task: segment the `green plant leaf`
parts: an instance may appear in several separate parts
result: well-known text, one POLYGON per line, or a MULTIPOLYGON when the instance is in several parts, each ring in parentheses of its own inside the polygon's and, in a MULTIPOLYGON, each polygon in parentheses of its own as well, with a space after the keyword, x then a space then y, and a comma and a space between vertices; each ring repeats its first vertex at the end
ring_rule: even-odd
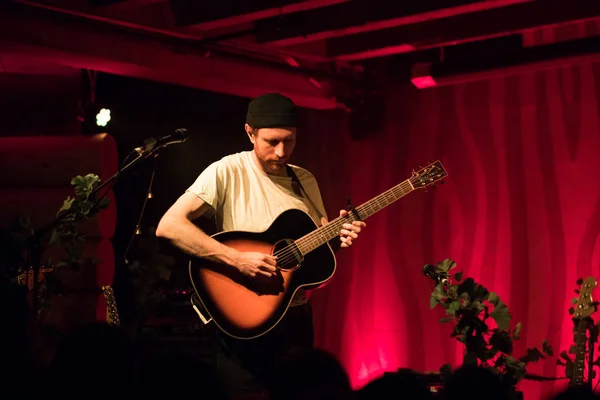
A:
POLYGON ((453 277, 455 280, 460 281, 462 280, 463 272, 459 272, 455 274, 454 273, 453 277))
POLYGON ((74 186, 74 190, 76 195, 80 200, 87 199, 95 186, 101 180, 98 176, 94 174, 88 174, 85 176, 78 175, 71 180, 71 184, 74 186))
POLYGON ((431 309, 435 308, 435 307, 438 303, 438 302, 437 298, 433 296, 433 293, 430 297, 430 307, 431 309))
POLYGON ((452 321, 454 319, 449 317, 444 317, 439 320, 440 323, 448 323, 452 321))
MULTIPOLYGON (((512 356, 507 356, 506 358, 506 362, 507 366, 509 366, 517 368, 524 368, 526 364, 526 363, 521 356, 521 359, 517 359, 512 356)), ((530 349, 529 349, 527 350, 532 350, 530 349)), ((533 350, 538 350, 536 349, 535 349, 533 350)))
POLYGON ((451 338, 454 338, 461 335, 461 332, 457 325, 455 326, 451 334, 451 338))
POLYGON ((469 305, 470 308, 477 311, 477 314, 484 310, 484 304, 477 300, 472 300, 469 305))
POLYGON ((494 308, 494 310, 490 313, 490 317, 492 317, 500 329, 509 329, 510 323, 512 317, 508 310, 508 308, 502 301, 498 301, 494 308))
POLYGON ((471 298, 476 299, 482 301, 487 300, 489 296, 489 292, 486 288, 481 285, 477 284, 471 296, 471 298))
POLYGON ((72 185, 76 187, 83 187, 85 184, 83 176, 79 175, 78 175, 73 178, 72 178, 70 182, 71 184, 72 185))
POLYGON ((494 292, 490 292, 488 297, 488 301, 495 306, 497 305, 497 304, 500 300, 499 296, 494 292))
POLYGON ((69 211, 71 208, 75 199, 68 196, 66 200, 64 200, 63 204, 57 213, 57 216, 61 214, 63 212, 69 211))
POLYGON ((545 357, 541 351, 537 348, 528 348, 526 351, 526 355, 522 356, 519 360, 526 363, 539 361, 541 359, 545 359, 545 357))
POLYGON ((502 352, 506 354, 511 354, 513 350, 513 345, 511 339, 506 331, 495 329, 492 334, 489 340, 490 345, 502 352))
POLYGON ((498 349, 494 347, 490 348, 492 349, 483 349, 483 354, 479 357, 484 361, 492 360, 498 353, 498 349))
POLYGON ((458 289, 459 285, 456 284, 452 284, 454 285, 449 286, 447 290, 449 297, 453 299, 457 299, 458 297, 458 289))
POLYGON ((513 331, 513 333, 512 338, 515 340, 520 338, 520 333, 522 326, 521 322, 517 323, 513 331))
POLYGON ((434 308, 437 303, 440 303, 448 297, 447 293, 445 291, 444 286, 443 284, 439 284, 437 285, 436 285, 431 295, 430 304, 431 308, 434 308), (434 302, 433 300, 435 300, 435 304, 434 302))
POLYGON ((500 356, 496 358, 495 362, 494 363, 494 367, 498 368, 501 367, 506 364, 505 355, 501 354, 500 355, 500 356))
POLYGON ((469 307, 471 300, 468 294, 466 293, 462 293, 458 301, 459 301, 461 306, 464 307, 469 307))
POLYGON ((456 267, 456 263, 452 260, 447 258, 436 265, 436 268, 438 271, 447 272, 452 269, 456 267))
POLYGON ((563 350, 563 351, 560 352, 559 357, 566 360, 568 362, 573 362, 570 357, 567 353, 567 352, 563 350))
POLYGON ((449 315, 455 315, 457 311, 461 308, 461 301, 459 300, 455 300, 449 303, 446 313, 449 315))
POLYGON ((476 284, 472 278, 467 278, 460 284, 457 290, 458 297, 459 296, 463 293, 467 293, 473 299, 475 291, 476 285, 476 284))

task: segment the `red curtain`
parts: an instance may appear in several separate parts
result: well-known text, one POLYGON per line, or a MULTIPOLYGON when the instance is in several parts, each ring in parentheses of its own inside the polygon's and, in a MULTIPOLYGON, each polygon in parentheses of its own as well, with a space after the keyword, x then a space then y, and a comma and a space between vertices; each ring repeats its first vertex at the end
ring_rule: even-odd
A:
MULTIPOLYGON (((458 269, 500 295, 512 311, 513 323, 523 322, 522 338, 517 344, 514 355, 521 356, 527 347, 538 346, 547 339, 556 353, 571 347, 573 322, 568 312, 578 278, 593 275, 600 279, 600 188, 597 162, 600 157, 600 64, 590 64, 420 91, 406 87, 396 90, 387 98, 383 129, 361 140, 352 140, 341 122, 318 115, 308 119, 294 161, 309 168, 318 177, 330 218, 346 205, 347 197, 357 206, 409 177, 413 168, 439 158, 450 174, 444 187, 414 192, 371 217, 355 246, 338 254, 338 271, 329 285, 313 293, 317 344, 339 356, 356 387, 387 371, 408 367, 423 371, 435 370, 445 363, 460 364, 462 345, 450 338, 450 326, 438 322, 444 311, 428 307, 433 283, 421 273, 423 265, 449 258, 456 260, 458 269), (309 131, 321 132, 318 138, 309 131)), ((525 382, 519 385, 528 399, 542 398, 564 384, 525 382)), ((565 376, 555 357, 530 366, 527 372, 552 376, 565 376)))

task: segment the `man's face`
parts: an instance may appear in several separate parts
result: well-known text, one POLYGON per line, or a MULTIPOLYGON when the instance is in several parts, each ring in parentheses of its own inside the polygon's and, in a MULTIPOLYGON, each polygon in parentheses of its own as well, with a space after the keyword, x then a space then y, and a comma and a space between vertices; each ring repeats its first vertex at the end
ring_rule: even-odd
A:
POLYGON ((254 146, 254 151, 263 171, 269 174, 282 175, 285 170, 285 166, 294 149, 296 142, 296 128, 291 127, 289 128, 268 128, 254 129, 250 137, 254 146))

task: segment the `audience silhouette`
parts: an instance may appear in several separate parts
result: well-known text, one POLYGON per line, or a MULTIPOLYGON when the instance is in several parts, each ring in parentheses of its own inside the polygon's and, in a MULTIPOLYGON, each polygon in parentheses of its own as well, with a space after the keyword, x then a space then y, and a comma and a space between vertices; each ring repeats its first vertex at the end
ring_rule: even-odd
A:
MULTIPOLYGON (((122 329, 99 322, 86 325, 67 333, 48 362, 43 349, 25 288, 0 280, 0 312, 3 318, 0 340, 3 392, 5 398, 18 398, 38 394, 59 395, 63 398, 96 397, 111 395, 158 397, 178 395, 188 395, 198 399, 231 400, 227 395, 226 383, 219 380, 214 370, 190 356, 160 352, 145 353, 122 329)), ((328 399, 351 400, 382 400, 395 399, 418 400, 520 400, 513 388, 504 384, 500 378, 489 370, 473 366, 464 366, 455 370, 438 393, 433 393, 419 374, 409 370, 402 370, 376 378, 358 390, 353 390, 348 375, 336 357, 324 350, 312 348, 295 348, 284 356, 274 367, 268 393, 258 396, 234 400, 323 400, 328 399)), ((548 400, 599 399, 590 389, 570 387, 548 400)))

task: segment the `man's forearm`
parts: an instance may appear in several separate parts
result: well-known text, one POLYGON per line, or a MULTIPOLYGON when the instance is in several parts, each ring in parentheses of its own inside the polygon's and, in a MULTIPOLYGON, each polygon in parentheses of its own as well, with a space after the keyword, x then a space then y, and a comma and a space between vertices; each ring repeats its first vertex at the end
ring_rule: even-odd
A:
POLYGON ((223 244, 212 238, 188 220, 178 221, 173 221, 165 220, 160 223, 155 235, 171 240, 172 243, 183 251, 193 256, 204 258, 230 265, 236 266, 236 260, 237 250, 223 244))

